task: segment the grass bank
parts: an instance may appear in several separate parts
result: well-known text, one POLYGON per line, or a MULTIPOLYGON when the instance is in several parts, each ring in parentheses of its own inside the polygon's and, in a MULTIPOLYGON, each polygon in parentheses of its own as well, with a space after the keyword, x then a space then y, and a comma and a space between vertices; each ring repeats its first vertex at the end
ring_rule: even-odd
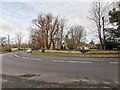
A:
POLYGON ((64 51, 66 52, 60 51, 59 52, 53 51, 49 52, 51 51, 45 51, 45 53, 42 53, 38 51, 33 51, 32 54, 36 55, 40 55, 53 56, 59 56, 72 57, 119 57, 118 51, 91 51, 84 54, 79 52, 80 53, 75 52, 71 52, 67 51, 68 52, 64 51))

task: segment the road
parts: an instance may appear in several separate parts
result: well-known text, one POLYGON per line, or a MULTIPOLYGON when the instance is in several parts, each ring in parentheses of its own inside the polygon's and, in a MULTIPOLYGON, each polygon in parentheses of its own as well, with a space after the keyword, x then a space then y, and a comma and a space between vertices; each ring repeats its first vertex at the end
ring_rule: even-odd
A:
POLYGON ((82 80, 87 82, 91 81, 95 83, 95 82, 110 83, 118 83, 118 58, 87 58, 69 57, 57 57, 53 56, 33 55, 29 53, 25 53, 24 52, 20 53, 12 53, 6 54, 2 56, 2 74, 16 76, 24 75, 23 78, 26 74, 26 78, 30 77, 29 76, 27 77, 28 73, 30 76, 30 74, 34 76, 36 78, 29 78, 29 79, 41 81, 52 82, 56 82, 63 83, 77 81, 82 80))

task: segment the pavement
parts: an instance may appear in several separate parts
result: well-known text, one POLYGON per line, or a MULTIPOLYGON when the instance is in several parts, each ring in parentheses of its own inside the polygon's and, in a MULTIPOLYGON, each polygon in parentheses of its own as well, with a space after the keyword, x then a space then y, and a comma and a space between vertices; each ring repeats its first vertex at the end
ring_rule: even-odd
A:
POLYGON ((0 52, 0 90, 1 90, 2 86, 2 57, 0 52))
MULTIPOLYGON (((25 81, 25 80, 29 81, 30 84, 31 82, 31 80, 37 82, 41 83, 40 84, 35 84, 37 85, 31 84, 31 86, 40 87, 47 87, 43 85, 41 86, 42 83, 40 82, 42 81, 47 83, 49 87, 61 87, 65 86, 72 87, 83 87, 97 86, 113 88, 117 88, 118 86, 118 67, 119 61, 118 63, 118 58, 87 58, 69 57, 61 57, 51 56, 37 55, 33 55, 29 53, 22 52, 20 53, 10 53, 2 55, 2 66, 3 82, 3 86, 4 88, 9 87, 13 85, 8 86, 10 85, 7 83, 11 83, 11 80, 14 81, 17 79, 25 81), (54 81, 54 85, 51 86, 51 82, 53 83, 54 81), (14 79, 7 78, 10 77, 14 79), (81 83, 82 81, 82 85, 81 83)), ((21 85, 21 84, 17 82, 17 86, 15 86, 15 83, 12 84, 14 85, 13 87, 20 87, 21 85)), ((29 87, 29 84, 26 84, 28 85, 23 87, 29 87)))

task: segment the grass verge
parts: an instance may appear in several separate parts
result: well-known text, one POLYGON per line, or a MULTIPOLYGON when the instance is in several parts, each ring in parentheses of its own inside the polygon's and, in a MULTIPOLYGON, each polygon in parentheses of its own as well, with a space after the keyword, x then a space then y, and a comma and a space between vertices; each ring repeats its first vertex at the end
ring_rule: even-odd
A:
POLYGON ((31 53, 35 55, 40 55, 53 56, 59 56, 72 57, 117 57, 118 59, 119 55, 118 53, 84 53, 86 54, 78 53, 59 53, 61 52, 58 53, 54 52, 56 53, 52 52, 53 53, 50 52, 42 53, 38 51, 35 51, 31 53))

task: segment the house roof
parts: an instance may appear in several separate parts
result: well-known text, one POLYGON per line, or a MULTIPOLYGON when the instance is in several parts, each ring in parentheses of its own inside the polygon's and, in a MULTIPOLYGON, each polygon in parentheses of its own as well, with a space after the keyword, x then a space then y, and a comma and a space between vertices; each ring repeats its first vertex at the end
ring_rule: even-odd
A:
POLYGON ((95 44, 79 44, 80 47, 84 46, 88 47, 93 46, 95 46, 95 44))

